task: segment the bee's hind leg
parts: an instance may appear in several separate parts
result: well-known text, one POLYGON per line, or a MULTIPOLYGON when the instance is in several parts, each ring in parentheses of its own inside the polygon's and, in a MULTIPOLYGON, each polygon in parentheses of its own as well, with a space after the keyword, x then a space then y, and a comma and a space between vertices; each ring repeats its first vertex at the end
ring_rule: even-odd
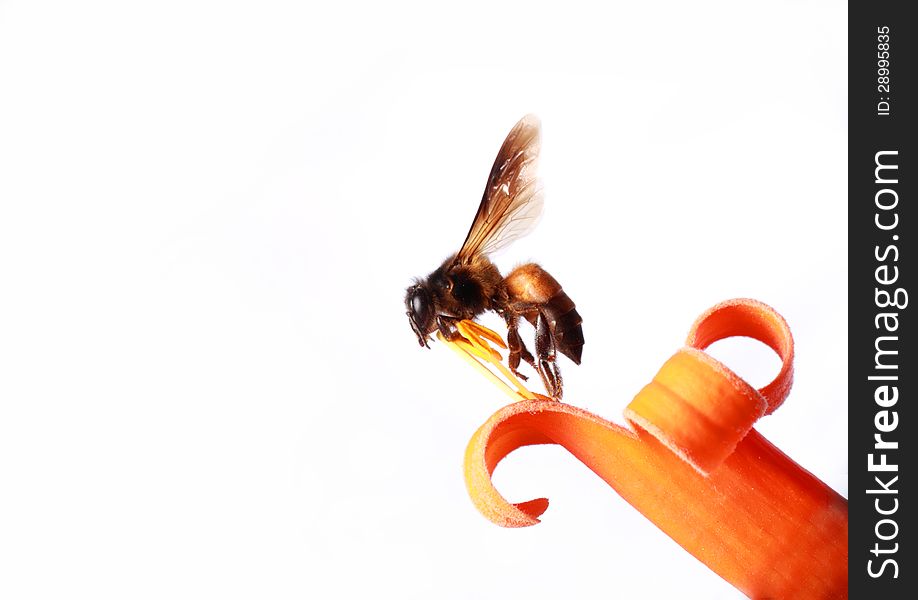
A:
POLYGON ((542 379, 548 394, 555 400, 561 400, 562 394, 562 379, 556 359, 557 355, 554 337, 548 325, 546 318, 540 310, 535 323, 536 330, 535 347, 538 363, 535 367, 542 379))
POLYGON ((518 371, 521 358, 531 365, 534 369, 538 370, 534 358, 525 346, 518 332, 518 316, 508 312, 505 316, 508 329, 507 339, 509 351, 508 362, 509 367, 512 373, 525 382, 528 378, 518 371))

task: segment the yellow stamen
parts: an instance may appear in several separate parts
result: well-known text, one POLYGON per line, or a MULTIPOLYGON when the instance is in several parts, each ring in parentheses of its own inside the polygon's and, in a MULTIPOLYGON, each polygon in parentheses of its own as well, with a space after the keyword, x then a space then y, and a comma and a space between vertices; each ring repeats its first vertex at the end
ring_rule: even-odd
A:
POLYGON ((465 320, 459 322, 458 325, 464 329, 472 332, 493 342, 501 348, 504 349, 508 349, 500 335, 492 330, 474 321, 465 320))
POLYGON ((504 357, 487 342, 493 342, 502 348, 507 348, 500 336, 488 328, 473 321, 463 320, 455 324, 461 338, 453 341, 447 340, 441 333, 437 333, 438 338, 487 377, 494 384, 516 401, 525 400, 552 400, 546 396, 531 392, 520 381, 502 362, 504 357), (501 380, 485 363, 490 363, 506 378, 501 380))

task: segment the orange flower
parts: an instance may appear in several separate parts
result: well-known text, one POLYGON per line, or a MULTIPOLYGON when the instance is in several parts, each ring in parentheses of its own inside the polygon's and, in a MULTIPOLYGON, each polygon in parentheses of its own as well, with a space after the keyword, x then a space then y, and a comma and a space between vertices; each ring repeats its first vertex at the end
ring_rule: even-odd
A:
MULTIPOLYGON (((465 455, 465 478, 473 502, 482 514, 503 527, 535 525, 549 504, 546 498, 511 504, 492 486, 491 473, 502 458, 521 446, 552 443, 562 445, 681 546, 747 595, 758 598, 841 598, 847 596, 847 501, 769 442, 751 427, 760 416, 773 412, 784 400, 792 384, 793 339, 783 318, 763 303, 745 299, 725 302, 705 312, 692 327, 686 347, 676 352, 627 407, 625 415, 632 428, 622 427, 576 407, 532 394, 517 382, 506 391, 519 400, 499 410, 473 435, 465 455), (712 343, 730 336, 748 336, 772 347, 782 359, 781 371, 772 383, 758 391, 702 350, 712 343)), ((468 355, 499 365, 500 356, 485 340, 500 341, 479 325, 465 323, 460 331, 466 339, 451 343, 468 355)))

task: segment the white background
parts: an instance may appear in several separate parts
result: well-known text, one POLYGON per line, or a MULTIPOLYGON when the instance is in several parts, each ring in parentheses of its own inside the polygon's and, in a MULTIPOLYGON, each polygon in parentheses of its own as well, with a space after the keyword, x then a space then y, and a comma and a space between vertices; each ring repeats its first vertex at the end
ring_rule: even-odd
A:
MULTIPOLYGON (((536 259, 560 280, 586 319, 583 365, 562 362, 568 401, 621 423, 621 410, 681 343, 695 317, 720 300, 747 295, 771 304, 788 319, 797 341, 796 385, 786 405, 758 426, 770 440, 841 493, 847 495, 846 5, 834 2, 623 3, 596 8, 540 5, 350 3, 323 10, 298 2, 32 2, 0 1, 0 596, 7 598, 360 598, 735 598, 738 593, 640 516, 583 466, 558 448, 528 448, 508 458, 495 475, 499 490, 515 501, 546 495, 553 501, 541 525, 522 530, 502 530, 477 514, 465 491, 460 464, 468 437, 507 400, 442 345, 420 350, 404 315, 403 289, 459 247, 477 207, 489 168, 506 132, 525 112, 543 119, 542 173, 547 209, 538 230, 495 260, 504 271, 523 260, 536 259)), ((750 343, 719 354, 760 386, 778 370, 774 354, 750 343)))

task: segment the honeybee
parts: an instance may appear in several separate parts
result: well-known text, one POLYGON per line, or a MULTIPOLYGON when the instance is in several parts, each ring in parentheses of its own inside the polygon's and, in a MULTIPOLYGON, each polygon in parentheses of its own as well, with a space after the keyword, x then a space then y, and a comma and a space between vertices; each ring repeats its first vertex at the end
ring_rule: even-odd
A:
POLYGON ((460 249, 424 279, 418 279, 406 290, 405 303, 410 324, 421 346, 428 347, 428 336, 437 330, 451 341, 458 336, 454 323, 466 319, 471 320, 488 310, 495 311, 505 320, 508 329, 509 367, 521 380, 527 378, 518 371, 521 359, 531 365, 540 376, 549 395, 559 401, 562 396, 562 380, 557 361, 559 351, 579 366, 584 342, 581 317, 572 301, 555 278, 537 264, 529 263, 516 267, 504 278, 488 256, 531 232, 540 218, 543 206, 543 194, 535 174, 541 141, 539 120, 529 114, 518 122, 508 134, 493 164, 480 205, 465 240, 460 249), (529 352, 518 331, 520 317, 525 319, 535 327, 535 356, 529 352))

